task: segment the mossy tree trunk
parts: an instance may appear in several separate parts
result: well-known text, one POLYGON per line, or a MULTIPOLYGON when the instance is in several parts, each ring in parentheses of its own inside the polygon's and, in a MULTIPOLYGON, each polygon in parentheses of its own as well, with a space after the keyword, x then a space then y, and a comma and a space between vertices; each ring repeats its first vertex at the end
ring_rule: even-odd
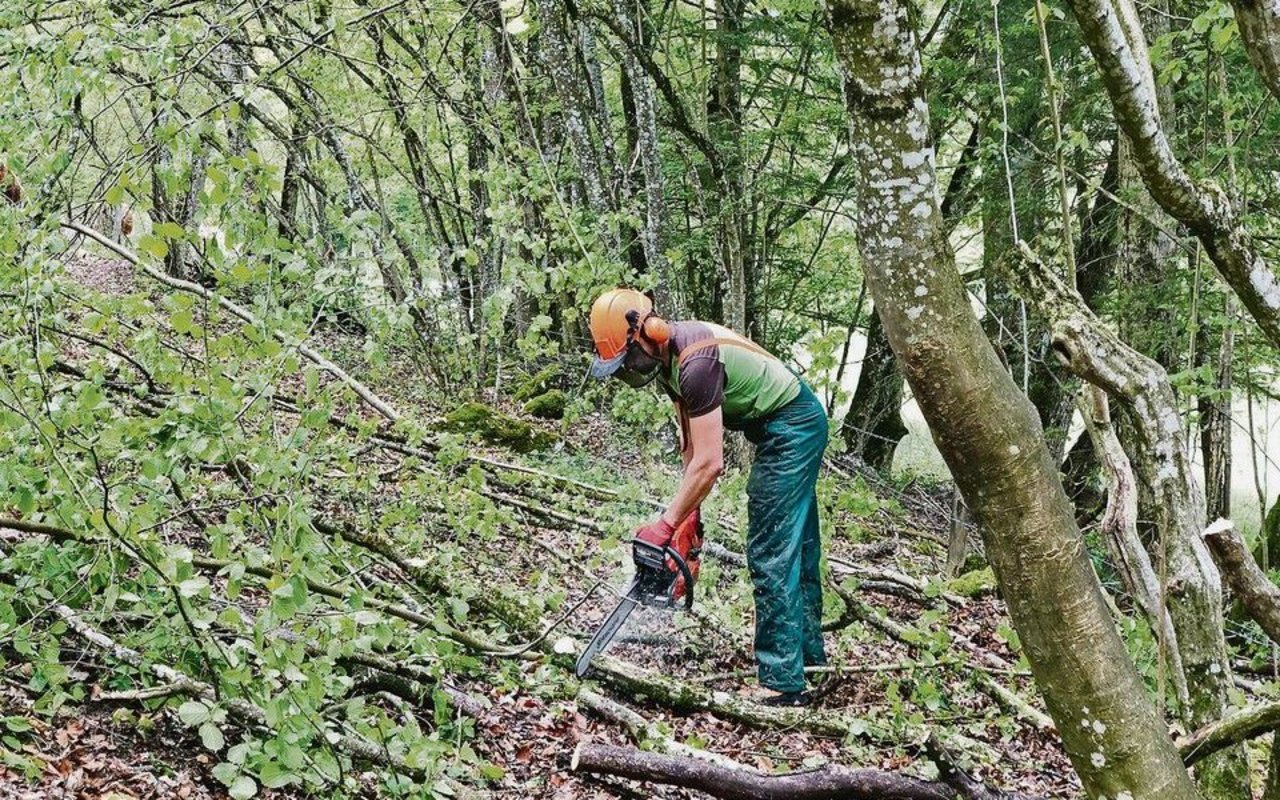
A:
POLYGON ((1091 797, 1194 798, 1197 793, 1114 627, 1034 410, 999 360, 972 311, 942 225, 920 59, 905 0, 835 0, 828 5, 830 31, 846 76, 858 207, 857 235, 866 277, 890 343, 943 455, 983 532, 987 552, 1036 679, 1086 793, 1091 797))

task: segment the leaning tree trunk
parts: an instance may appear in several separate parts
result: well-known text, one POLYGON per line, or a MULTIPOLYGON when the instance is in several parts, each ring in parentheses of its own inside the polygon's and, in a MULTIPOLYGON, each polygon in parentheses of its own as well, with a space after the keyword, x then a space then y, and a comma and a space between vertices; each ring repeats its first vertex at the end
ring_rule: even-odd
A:
POLYGON ((943 228, 936 190, 935 153, 928 139, 929 113, 923 94, 921 63, 905 0, 834 0, 829 6, 829 28, 845 72, 858 203, 857 238, 867 281, 894 351, 939 447, 982 531, 987 552, 1036 679, 1086 793, 1091 797, 1194 798, 1197 793, 1114 627, 1042 433, 1036 413, 1002 365, 972 311, 943 228))
MULTIPOLYGON (((1166 598, 1186 678, 1189 704, 1181 709, 1183 720, 1194 729, 1218 720, 1229 707, 1228 696, 1232 683, 1223 628, 1221 578, 1202 536, 1205 526, 1204 498, 1194 476, 1177 402, 1165 371, 1154 361, 1129 347, 1085 306, 1081 297, 1035 257, 1027 257, 1024 269, 1017 271, 1025 295, 1050 320, 1054 350, 1075 375, 1106 392, 1126 408, 1133 428, 1133 449, 1127 453, 1151 497, 1155 531, 1153 562, 1165 561, 1168 578, 1166 598)), ((1197 776, 1206 797, 1223 798, 1241 797, 1248 787, 1248 763, 1244 748, 1236 747, 1218 752, 1197 766, 1197 776)))
POLYGON ((1232 0, 1236 20, 1244 48, 1251 62, 1272 94, 1280 99, 1280 3, 1275 0, 1232 0))
POLYGON ((1176 632, 1163 598, 1156 570, 1138 532, 1138 498, 1137 481, 1129 458, 1122 446, 1111 419, 1107 394, 1095 386, 1087 386, 1084 392, 1085 402, 1080 403, 1087 436, 1092 442, 1107 480, 1106 505, 1099 527, 1116 570, 1125 588, 1157 635, 1161 652, 1166 659, 1168 675, 1180 703, 1189 706, 1189 693, 1176 632))
POLYGON ((908 431, 900 418, 903 399, 903 378, 893 354, 878 314, 872 316, 868 327, 866 351, 863 358, 856 388, 841 430, 848 452, 861 458, 863 462, 881 472, 888 472, 891 467, 896 447, 908 431))
POLYGON ((1219 186, 1195 181, 1177 158, 1163 126, 1146 40, 1132 0, 1067 0, 1079 23, 1082 36, 1097 62, 1118 123, 1132 146, 1133 159, 1152 198, 1172 217, 1188 227, 1199 239, 1225 282, 1232 288, 1272 346, 1280 347, 1280 281, 1255 244, 1247 227, 1219 186))

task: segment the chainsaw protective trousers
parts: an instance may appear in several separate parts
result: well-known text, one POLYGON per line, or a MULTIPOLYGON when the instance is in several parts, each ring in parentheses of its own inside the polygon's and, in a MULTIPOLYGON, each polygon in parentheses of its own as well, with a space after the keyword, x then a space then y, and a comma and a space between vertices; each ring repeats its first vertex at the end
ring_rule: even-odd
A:
POLYGON ((744 425, 744 433, 755 446, 755 457, 748 481, 748 514, 747 559, 753 585, 756 617, 755 650, 759 682, 764 686, 780 692, 796 692, 805 688, 804 667, 826 664, 821 627, 822 599, 820 568, 821 543, 815 486, 828 436, 827 418, 822 404, 802 380, 800 393, 791 402, 764 418, 744 425))

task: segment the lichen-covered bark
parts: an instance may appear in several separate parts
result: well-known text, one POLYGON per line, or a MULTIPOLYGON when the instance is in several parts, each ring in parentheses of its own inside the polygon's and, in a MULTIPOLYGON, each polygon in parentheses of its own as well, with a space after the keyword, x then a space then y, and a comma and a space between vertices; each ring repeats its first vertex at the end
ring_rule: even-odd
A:
POLYGON ((550 78, 560 104, 559 109, 566 135, 577 161, 578 169, 586 195, 587 205, 593 212, 602 213, 608 209, 608 200, 601 176, 601 160, 596 151, 588 120, 582 109, 591 107, 582 95, 583 75, 579 72, 570 39, 567 15, 563 0, 541 0, 538 6, 540 29, 544 51, 543 66, 550 78))
POLYGON ((1232 4, 1244 48, 1251 62, 1272 94, 1280 99, 1280 0, 1233 0, 1232 4))
POLYGON ((1118 123, 1132 146, 1134 161, 1149 192, 1165 211, 1187 227, 1198 237, 1224 280, 1233 289, 1272 346, 1280 347, 1280 282, 1259 251, 1225 194, 1215 185, 1195 182, 1176 157, 1163 127, 1144 34, 1131 0, 1069 0, 1085 41, 1097 62, 1118 123))
POLYGON ((1138 490, 1131 462, 1121 444, 1110 416, 1107 395, 1100 388, 1085 387, 1088 403, 1082 403, 1081 414, 1107 479, 1107 502, 1099 527, 1121 580, 1154 631, 1159 631, 1159 640, 1167 661, 1169 678, 1181 703, 1189 705, 1189 695, 1175 630, 1168 611, 1161 601, 1159 578, 1138 533, 1138 490))
POLYGON ((907 0, 834 0, 828 4, 830 32, 845 72, 858 203, 857 235, 867 281, 892 346, 942 454, 983 532, 986 549, 1037 682, 1086 793, 1093 798, 1193 798, 1197 794, 1113 625, 1033 409, 1001 364, 971 309, 942 226, 919 54, 909 21, 907 0))
POLYGON ((742 68, 742 25, 745 6, 743 0, 721 0, 715 4, 716 22, 715 54, 707 102, 708 127, 721 155, 721 167, 708 198, 709 209, 715 218, 720 265, 725 277, 722 300, 723 322, 729 327, 759 338, 751 311, 751 284, 746 257, 749 250, 743 208, 750 205, 745 196, 747 189, 744 173, 741 72, 742 68))
POLYGON ((1273 737, 1266 779, 1261 800, 1280 800, 1280 748, 1276 748, 1276 739, 1280 738, 1280 734, 1273 733, 1273 737))
POLYGON ((1205 539, 1228 584, 1249 615, 1274 642, 1280 643, 1280 588, 1271 581, 1257 564, 1238 531, 1229 523, 1217 523, 1206 531, 1205 539))
MULTIPOLYGON (((665 254, 663 236, 664 188, 659 148, 655 92, 652 80, 629 47, 623 48, 621 54, 627 99, 630 107, 629 129, 633 131, 635 149, 638 153, 643 176, 644 190, 644 223, 640 238, 646 264, 659 277, 658 297, 660 306, 669 315, 674 312, 668 295, 671 282, 665 254)), ((646 44, 642 26, 632 15, 630 5, 624 0, 612 0, 610 9, 618 26, 634 33, 639 47, 646 44)))
MULTIPOLYGON (((1054 349, 1072 372, 1126 406, 1133 427, 1133 447, 1127 454, 1151 497, 1157 536, 1153 561, 1159 561, 1162 547, 1168 576, 1166 598, 1186 679, 1189 703, 1181 709, 1184 722, 1197 728, 1218 720, 1227 711, 1231 677, 1223 631, 1221 578, 1201 535, 1205 524, 1204 499, 1193 473, 1177 401, 1165 371, 1154 361, 1129 347, 1086 308, 1082 299, 1043 264, 1030 256, 1021 272, 1023 293, 1050 321, 1054 349)), ((1248 790, 1248 760, 1240 747, 1214 754, 1196 770, 1203 792, 1210 797, 1241 797, 1248 790)))

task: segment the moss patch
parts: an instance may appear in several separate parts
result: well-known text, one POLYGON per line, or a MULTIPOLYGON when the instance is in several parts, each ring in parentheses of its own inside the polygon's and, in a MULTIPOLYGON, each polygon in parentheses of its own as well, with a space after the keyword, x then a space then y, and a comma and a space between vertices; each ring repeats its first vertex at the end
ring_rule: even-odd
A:
POLYGON ((443 428, 452 432, 473 434, 492 444, 503 446, 520 453, 526 453, 546 448, 555 442, 557 438, 554 434, 537 430, 530 424, 506 415, 485 404, 477 402, 469 402, 460 406, 446 416, 443 428))
POLYGON ((523 407, 525 412, 533 416, 546 419, 562 419, 568 400, 566 393, 558 389, 552 389, 529 400, 523 407))
POLYGON ((996 590, 997 586, 992 569, 988 566, 982 569, 967 572, 951 580, 948 587, 953 593, 969 598, 973 598, 992 593, 996 590))
POLYGON ((529 401, 547 392, 552 389, 559 374, 558 368, 553 364, 542 369, 532 376, 521 382, 514 391, 513 398, 517 401, 522 402, 529 401))

